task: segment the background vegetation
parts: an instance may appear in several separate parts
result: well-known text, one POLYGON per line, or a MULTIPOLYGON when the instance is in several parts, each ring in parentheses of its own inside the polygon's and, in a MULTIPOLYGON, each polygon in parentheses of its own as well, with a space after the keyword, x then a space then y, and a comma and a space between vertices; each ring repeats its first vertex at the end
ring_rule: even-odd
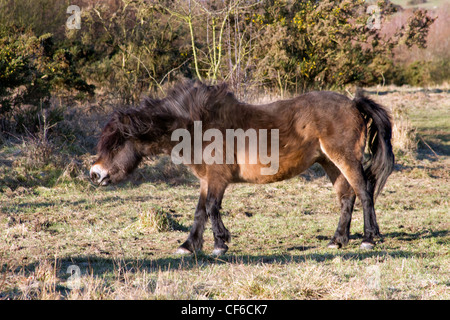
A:
MULTIPOLYGON (((448 215, 450 105, 448 84, 450 53, 448 49, 450 6, 444 0, 413 1, 175 0, 70 0, 0 0, 0 298, 32 299, 193 298, 448 298, 450 225, 448 215), (293 96, 312 89, 332 89, 351 95, 356 86, 364 86, 366 93, 391 109, 394 117, 394 146, 397 159, 396 170, 376 206, 385 240, 370 254, 356 250, 362 234, 361 209, 356 208, 352 240, 348 248, 337 252, 324 248, 338 221, 332 189, 319 166, 290 181, 266 186, 233 185, 224 201, 224 220, 234 236, 229 255, 217 260, 205 255, 185 258, 173 257, 172 252, 186 236, 190 226, 199 184, 185 168, 174 166, 166 157, 145 161, 130 181, 117 188, 96 189, 90 183, 87 173, 94 156, 97 137, 111 110, 137 104, 143 94, 162 96, 173 83, 185 77, 211 82, 226 81, 240 99, 260 103, 293 96), (67 30, 67 7, 73 3, 81 7, 81 29, 67 30), (81 289, 69 290, 67 267, 74 264, 81 268, 81 289), (367 7, 375 4, 380 11, 380 30, 367 27, 376 22, 367 7)), ((212 235, 208 229, 205 253, 211 251, 212 235)))
POLYGON ((439 4, 439 8, 425 9, 418 7, 406 9, 387 0, 374 1, 350 0, 333 1, 255 0, 114 0, 104 1, 82 0, 73 1, 63 0, 0 0, 0 142, 28 138, 44 137, 47 146, 54 142, 65 151, 73 152, 73 141, 80 141, 77 155, 93 148, 92 129, 85 125, 97 115, 102 115, 119 106, 137 104, 144 94, 163 95, 168 86, 182 78, 197 78, 208 82, 226 81, 240 99, 252 99, 258 95, 277 95, 283 97, 313 89, 353 90, 353 86, 384 85, 391 84, 421 86, 442 84, 448 80, 450 55, 448 49, 450 5, 439 4), (69 3, 81 7, 81 29, 67 29, 69 3), (72 120, 84 117, 83 128, 78 128, 72 120))

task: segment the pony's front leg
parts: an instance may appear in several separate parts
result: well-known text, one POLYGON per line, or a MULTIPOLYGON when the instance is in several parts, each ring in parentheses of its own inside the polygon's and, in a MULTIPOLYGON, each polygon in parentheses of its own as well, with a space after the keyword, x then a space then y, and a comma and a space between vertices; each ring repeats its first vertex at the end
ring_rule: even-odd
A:
POLYGON ((208 217, 206 211, 207 185, 206 181, 200 180, 200 195, 198 203, 196 209, 194 217, 194 222, 189 235, 188 239, 177 249, 176 253, 181 254, 189 254, 202 249, 203 241, 203 235, 205 227, 208 217))
POLYGON ((213 255, 218 256, 225 254, 229 247, 224 243, 231 241, 231 236, 229 232, 224 225, 220 215, 220 208, 224 192, 225 192, 226 185, 214 185, 214 184, 208 188, 208 192, 206 202, 206 214, 211 218, 212 227, 214 238, 214 246, 213 255))

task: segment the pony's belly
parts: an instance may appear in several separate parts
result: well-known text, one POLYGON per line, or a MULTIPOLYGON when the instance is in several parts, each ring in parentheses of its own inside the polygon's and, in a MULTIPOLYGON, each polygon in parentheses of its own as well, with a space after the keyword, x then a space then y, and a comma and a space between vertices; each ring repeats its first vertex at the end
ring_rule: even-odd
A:
MULTIPOLYGON (((240 172, 239 173, 240 182, 245 182, 258 184, 262 184, 271 183, 288 179, 292 178, 296 176, 306 170, 310 165, 304 165, 284 167, 280 166, 276 172, 268 172, 269 174, 261 174, 265 172, 260 170, 268 167, 257 165, 239 165, 240 172)), ((266 173, 269 171, 271 170, 266 170, 266 173)))

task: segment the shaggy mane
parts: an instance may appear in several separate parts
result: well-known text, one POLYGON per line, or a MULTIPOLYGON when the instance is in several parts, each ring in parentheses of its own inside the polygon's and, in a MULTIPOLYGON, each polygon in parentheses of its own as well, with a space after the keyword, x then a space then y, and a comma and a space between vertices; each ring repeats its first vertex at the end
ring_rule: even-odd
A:
POLYGON ((144 137, 153 140, 158 139, 163 135, 177 128, 187 128, 193 125, 194 121, 207 121, 212 119, 217 116, 222 107, 231 103, 240 103, 229 90, 226 83, 215 85, 208 85, 198 81, 189 80, 181 83, 173 87, 164 99, 156 99, 149 97, 144 98, 140 106, 136 108, 130 108, 115 111, 101 134, 97 148, 99 154, 107 155, 110 151, 115 149, 121 145, 127 138, 138 139, 144 137))
POLYGON ((191 122, 205 120, 206 117, 210 118, 214 116, 214 111, 218 111, 226 100, 230 99, 234 102, 238 102, 234 95, 229 91, 226 83, 215 85, 208 85, 198 81, 189 80, 181 83, 173 87, 164 99, 155 103, 155 99, 147 98, 143 100, 143 108, 145 108, 155 116, 169 115, 179 120, 183 120, 188 124, 191 122))

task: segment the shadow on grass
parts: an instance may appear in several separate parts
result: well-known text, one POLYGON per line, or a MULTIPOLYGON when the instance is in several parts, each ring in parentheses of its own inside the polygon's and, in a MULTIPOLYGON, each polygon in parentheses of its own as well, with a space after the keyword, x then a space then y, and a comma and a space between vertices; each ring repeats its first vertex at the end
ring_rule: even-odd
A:
MULTIPOLYGON (((26 209, 29 211, 54 207, 56 205, 64 207, 82 207, 85 209, 89 209, 101 207, 103 205, 110 205, 116 203, 128 202, 133 203, 147 203, 155 206, 159 203, 160 197, 152 195, 147 195, 143 196, 137 195, 130 195, 126 194, 124 195, 120 195, 106 196, 102 198, 93 200, 84 199, 76 200, 57 199, 56 201, 39 198, 45 201, 35 201, 37 202, 30 201, 18 203, 12 202, 8 204, 1 205, 4 212, 17 212, 19 208, 21 210, 26 209)), ((194 205, 198 198, 197 194, 195 193, 187 197, 194 205)))
MULTIPOLYGON (((55 289, 63 299, 69 295, 70 291, 65 284, 73 274, 74 266, 79 268, 81 276, 100 278, 106 286, 113 285, 115 281, 122 281, 131 274, 144 272, 148 274, 153 273, 154 277, 158 277, 158 272, 165 271, 173 272, 193 270, 200 273, 207 266, 253 265, 270 264, 279 265, 296 263, 301 264, 311 262, 326 263, 338 258, 342 261, 362 261, 376 257, 383 259, 390 257, 395 259, 402 258, 423 257, 423 253, 418 253, 402 250, 387 251, 383 250, 366 251, 354 250, 350 251, 338 250, 331 252, 306 252, 314 247, 296 247, 291 250, 299 250, 303 253, 293 255, 288 253, 257 255, 235 254, 227 254, 218 258, 206 254, 202 252, 188 256, 178 256, 174 255, 152 259, 148 258, 140 259, 114 258, 94 256, 84 256, 56 259, 55 275, 58 280, 55 289)), ((13 272, 22 274, 22 278, 32 276, 39 270, 39 262, 22 266, 13 272)), ((5 291, 0 291, 0 298, 15 299, 21 299, 23 293, 16 287, 5 291)), ((6 274, 9 267, 5 265, 1 265, 0 270, 6 274)))
POLYGON ((412 241, 420 239, 427 239, 432 238, 445 237, 450 235, 450 231, 448 230, 439 230, 433 231, 427 230, 423 230, 418 232, 413 233, 399 232, 392 232, 384 234, 383 235, 384 238, 396 238, 397 240, 404 241, 412 241))
MULTIPOLYGON (((357 260, 361 261, 375 257, 408 258, 419 256, 423 257, 422 253, 414 253, 409 251, 401 250, 388 251, 384 250, 375 250, 371 251, 355 250, 350 251, 340 250, 333 252, 314 252, 306 253, 307 249, 304 253, 298 254, 281 253, 273 254, 252 255, 242 254, 226 254, 219 257, 215 257, 203 252, 185 256, 174 255, 156 258, 133 259, 117 257, 83 256, 68 258, 57 259, 57 276, 62 280, 66 279, 71 275, 65 271, 71 266, 74 265, 80 268, 81 274, 97 276, 114 277, 125 272, 131 272, 144 271, 149 272, 187 270, 201 268, 210 265, 219 265, 230 264, 243 265, 274 264, 278 265, 283 264, 313 262, 324 262, 331 261, 338 257, 344 260, 357 260)), ((35 271, 40 263, 32 263, 25 266, 21 266, 20 270, 25 276, 35 271)), ((7 266, 3 264, 0 270, 6 270, 7 266)))
MULTIPOLYGON (((214 257, 204 252, 199 252, 195 254, 186 256, 168 255, 152 258, 152 252, 143 258, 110 257, 89 255, 60 258, 53 261, 56 265, 55 274, 61 284, 56 286, 56 290, 64 297, 70 292, 64 284, 71 275, 69 267, 74 266, 78 267, 82 276, 98 277, 109 283, 119 280, 129 273, 136 273, 140 272, 155 273, 155 278, 160 271, 169 271, 173 272, 195 270, 200 273, 205 267, 211 266, 244 265, 248 266, 266 264, 282 265, 295 263, 300 264, 312 262, 319 263, 329 263, 337 258, 341 261, 363 261, 367 259, 379 258, 383 261, 387 258, 396 259, 405 259, 417 257, 423 258, 428 255, 433 256, 433 253, 421 252, 414 252, 410 250, 401 250, 377 249, 370 251, 351 248, 336 250, 322 248, 319 244, 319 246, 295 246, 286 248, 286 252, 270 254, 257 254, 251 255, 243 253, 229 253, 219 257, 214 257)), ((400 241, 410 241, 429 238, 444 238, 450 235, 450 230, 425 230, 413 233, 399 232, 384 233, 383 238, 394 238, 400 241)), ((21 274, 24 278, 32 275, 39 269, 40 261, 26 265, 22 265, 13 270, 6 264, 0 265, 0 273, 6 273, 11 272, 21 274)), ((18 287, 4 292, 0 292, 0 298, 12 299, 22 297, 18 287)), ((353 234, 350 239, 362 238, 362 234, 353 234)), ((319 235, 318 240, 327 237, 319 235)))
MULTIPOLYGON (((450 93, 450 89, 433 88, 427 89, 429 88, 410 88, 412 89, 408 90, 405 92, 411 93, 425 92, 426 93, 450 93)), ((391 93, 404 92, 406 91, 405 90, 390 89, 382 88, 384 89, 376 90, 364 89, 364 92, 371 95, 386 95, 391 93)))
MULTIPOLYGON (((158 199, 150 195, 146 196, 108 196, 101 199, 97 199, 93 201, 85 199, 77 200, 66 200, 60 199, 57 201, 58 205, 65 207, 78 207, 82 206, 86 209, 97 207, 98 205, 102 205, 114 203, 122 200, 126 201, 135 202, 157 203, 158 199)), ((3 205, 2 208, 5 212, 15 212, 27 209, 28 211, 55 207, 55 201, 40 201, 38 202, 30 202, 12 203, 9 205, 3 205)))
MULTIPOLYGON (((87 276, 101 277, 108 281, 114 281, 121 277, 126 273, 145 272, 150 273, 162 271, 178 271, 197 270, 201 271, 202 268, 213 265, 237 265, 284 264, 312 262, 324 263, 339 258, 343 260, 357 260, 361 261, 375 257, 408 258, 414 257, 418 254, 403 250, 387 251, 383 250, 379 251, 372 251, 368 252, 356 250, 354 251, 341 251, 320 253, 286 254, 250 255, 229 254, 216 258, 199 251, 196 255, 182 256, 170 256, 152 259, 147 258, 141 259, 136 259, 110 258, 94 256, 82 256, 71 258, 65 258, 56 260, 56 275, 60 282, 66 282, 71 275, 70 270, 74 270, 72 266, 78 267, 82 276, 89 275, 87 276)), ((25 277, 32 275, 39 267, 39 263, 35 262, 19 268, 13 272, 21 273, 25 277)), ((6 272, 10 268, 5 264, 0 267, 1 272, 6 272)), ((0 292, 0 296, 10 295, 11 297, 12 292, 0 292)))
MULTIPOLYGON (((94 275, 101 275, 105 273, 114 272, 121 268, 130 271, 140 269, 145 269, 150 271, 165 270, 184 270, 206 265, 211 264, 224 264, 224 263, 253 265, 262 263, 273 264, 302 263, 310 261, 321 262, 329 261, 339 257, 344 260, 357 260, 361 261, 375 257, 408 258, 417 256, 422 257, 428 253, 424 252, 415 252, 404 250, 389 250, 375 249, 370 251, 355 249, 343 249, 335 250, 322 248, 327 252, 322 251, 320 246, 295 246, 287 248, 285 253, 267 254, 257 254, 253 255, 236 253, 229 252, 229 253, 219 257, 214 257, 203 251, 190 255, 168 255, 164 257, 150 258, 154 254, 150 253, 148 258, 139 258, 133 259, 120 257, 87 256, 80 256, 58 259, 58 265, 64 270, 71 265, 76 265, 87 270, 94 275), (293 253, 297 251, 301 253, 293 253)), ((415 233, 397 232, 392 232, 383 234, 383 238, 394 238, 400 241, 411 241, 420 239, 435 238, 444 238, 450 235, 450 230, 438 230, 434 231, 424 230, 415 233)), ((27 273, 34 271, 38 263, 34 263, 27 265, 19 268, 27 273)), ((362 234, 354 234, 349 238, 356 239, 362 238, 362 234)), ((4 264, 0 267, 0 271, 6 271, 8 266, 4 264)), ((329 237, 319 236, 316 238, 325 240, 329 237)))
POLYGON ((440 159, 435 155, 444 156, 450 156, 450 143, 449 145, 450 137, 450 133, 434 132, 429 132, 425 131, 424 133, 420 133, 418 147, 418 152, 417 159, 422 160, 426 159, 432 161, 437 161, 440 159))
MULTIPOLYGON (((377 257, 384 258, 388 257, 393 258, 404 258, 423 257, 428 253, 420 252, 414 252, 407 250, 385 250, 377 249, 370 251, 355 249, 346 249, 334 250, 328 249, 324 252, 315 246, 296 246, 287 248, 285 253, 267 254, 257 254, 253 255, 234 253, 230 252, 223 256, 217 258, 212 256, 205 252, 199 252, 193 255, 183 256, 174 255, 170 256, 152 259, 130 259, 91 257, 81 257, 71 260, 71 264, 82 263, 93 266, 98 263, 102 268, 107 267, 109 273, 119 266, 125 266, 133 268, 137 266, 142 269, 146 269, 150 271, 165 270, 187 270, 212 264, 236 264, 255 265, 263 263, 268 264, 280 264, 313 262, 325 262, 340 258, 344 260, 356 260, 360 261, 377 257)), ((437 230, 435 231, 425 230, 413 233, 399 232, 384 233, 382 239, 390 238, 394 238, 400 241, 412 241, 420 239, 435 238, 444 238, 450 235, 450 230, 437 230)), ((350 236, 350 239, 362 239, 362 234, 357 233, 350 236)), ((328 237, 318 235, 317 238, 328 241, 328 237)), ((96 274, 95 269, 100 270, 93 267, 92 271, 96 274)))

